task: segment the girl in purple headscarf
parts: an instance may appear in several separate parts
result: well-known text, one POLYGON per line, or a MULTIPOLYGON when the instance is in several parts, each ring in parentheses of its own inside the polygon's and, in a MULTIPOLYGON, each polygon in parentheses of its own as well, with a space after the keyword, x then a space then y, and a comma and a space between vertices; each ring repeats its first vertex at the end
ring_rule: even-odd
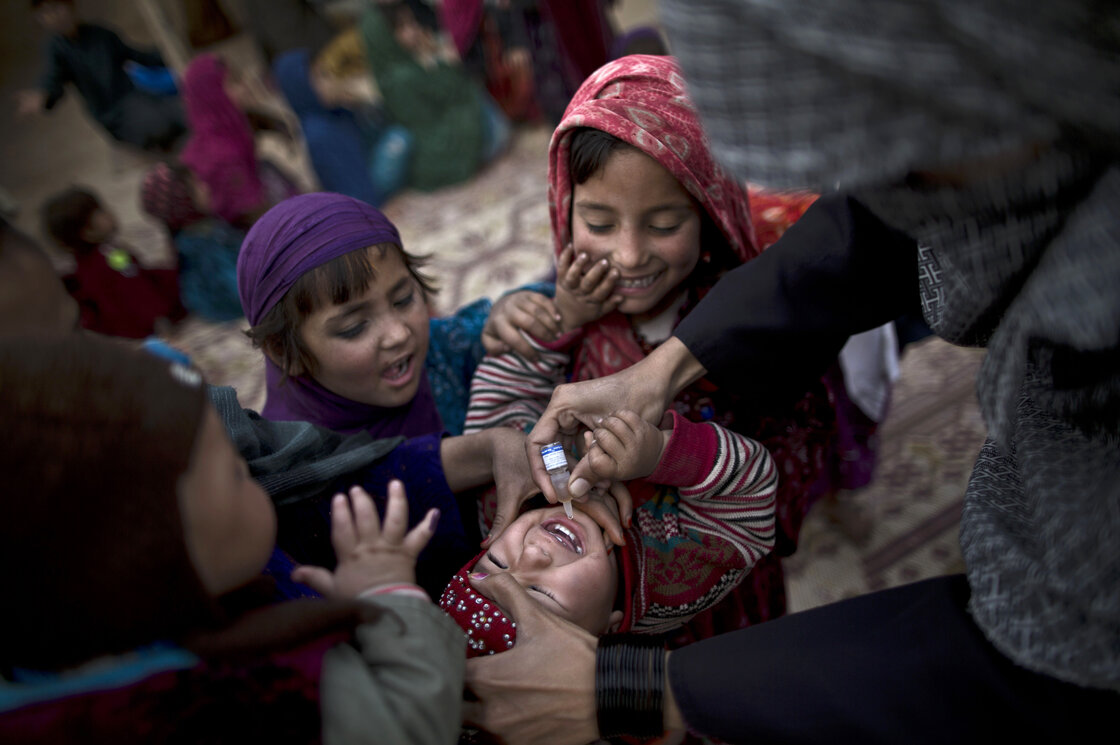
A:
MULTIPOLYGON (((421 272, 423 261, 405 251, 397 229, 379 210, 359 200, 330 192, 291 197, 266 212, 248 233, 238 261, 238 282, 242 305, 251 326, 247 334, 265 354, 267 398, 261 413, 268 419, 306 421, 346 433, 365 430, 375 437, 414 436, 438 432, 461 434, 472 374, 483 354, 482 329, 492 308, 489 299, 481 299, 446 318, 431 318, 427 299, 434 290, 430 279, 421 272)), ((518 330, 555 332, 556 321, 534 292, 509 295, 493 307, 499 316, 492 323, 506 345, 517 346, 525 343, 518 330)))

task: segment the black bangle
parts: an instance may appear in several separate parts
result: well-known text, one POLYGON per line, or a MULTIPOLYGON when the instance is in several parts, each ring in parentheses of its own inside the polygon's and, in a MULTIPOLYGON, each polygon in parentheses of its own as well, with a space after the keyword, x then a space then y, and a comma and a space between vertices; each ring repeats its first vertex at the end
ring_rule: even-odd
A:
POLYGON ((644 739, 658 737, 664 733, 663 708, 665 652, 661 637, 638 634, 608 634, 600 639, 596 655, 596 688, 597 722, 601 738, 628 736, 644 739))

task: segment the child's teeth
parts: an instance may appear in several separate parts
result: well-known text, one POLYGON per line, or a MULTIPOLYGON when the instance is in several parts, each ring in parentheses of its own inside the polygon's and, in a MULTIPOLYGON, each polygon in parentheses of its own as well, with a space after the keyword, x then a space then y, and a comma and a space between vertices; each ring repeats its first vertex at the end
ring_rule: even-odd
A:
POLYGON ((651 285, 656 278, 656 275, 651 275, 646 277, 637 279, 630 279, 620 280, 619 284, 624 287, 633 288, 645 287, 651 285))

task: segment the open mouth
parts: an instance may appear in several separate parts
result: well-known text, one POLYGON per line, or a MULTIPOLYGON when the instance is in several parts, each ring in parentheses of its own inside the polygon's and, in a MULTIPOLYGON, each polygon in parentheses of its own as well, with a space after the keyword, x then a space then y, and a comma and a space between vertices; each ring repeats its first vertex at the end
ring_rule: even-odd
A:
POLYGON ((616 283, 616 289, 623 290, 640 291, 648 288, 655 284, 663 274, 663 270, 642 277, 626 278, 619 278, 616 283))
POLYGON ((383 371, 382 376, 385 380, 391 383, 398 383, 406 381, 409 378, 412 364, 413 356, 409 355, 389 366, 383 371))
POLYGON ((583 542, 577 530, 570 526, 563 520, 551 520, 541 524, 541 529, 551 538, 561 545, 578 555, 583 555, 584 551, 583 542))

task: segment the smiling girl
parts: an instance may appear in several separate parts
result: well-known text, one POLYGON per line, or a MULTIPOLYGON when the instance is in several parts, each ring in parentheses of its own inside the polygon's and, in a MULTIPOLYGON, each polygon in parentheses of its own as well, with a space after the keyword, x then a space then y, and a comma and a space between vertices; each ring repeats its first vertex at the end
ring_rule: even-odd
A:
MULTIPOLYGON (((549 203, 558 270, 555 301, 564 333, 555 338, 534 340, 541 359, 533 363, 511 354, 486 359, 480 366, 473 382, 466 431, 507 424, 527 431, 537 421, 557 384, 603 377, 635 364, 663 342, 723 273, 760 255, 746 185, 731 178, 714 160, 674 58, 634 54, 604 65, 584 82, 551 139, 549 157, 549 203)), ((758 440, 773 456, 779 477, 776 505, 778 525, 775 551, 760 560, 739 589, 705 617, 694 619, 679 639, 680 643, 774 618, 785 613, 785 591, 780 557, 794 552, 802 517, 822 490, 835 414, 826 390, 818 381, 810 390, 731 390, 702 379, 682 392, 673 403, 673 410, 694 422, 713 422, 758 440)), ((585 494, 591 485, 578 479, 570 485, 573 495, 585 494)))

